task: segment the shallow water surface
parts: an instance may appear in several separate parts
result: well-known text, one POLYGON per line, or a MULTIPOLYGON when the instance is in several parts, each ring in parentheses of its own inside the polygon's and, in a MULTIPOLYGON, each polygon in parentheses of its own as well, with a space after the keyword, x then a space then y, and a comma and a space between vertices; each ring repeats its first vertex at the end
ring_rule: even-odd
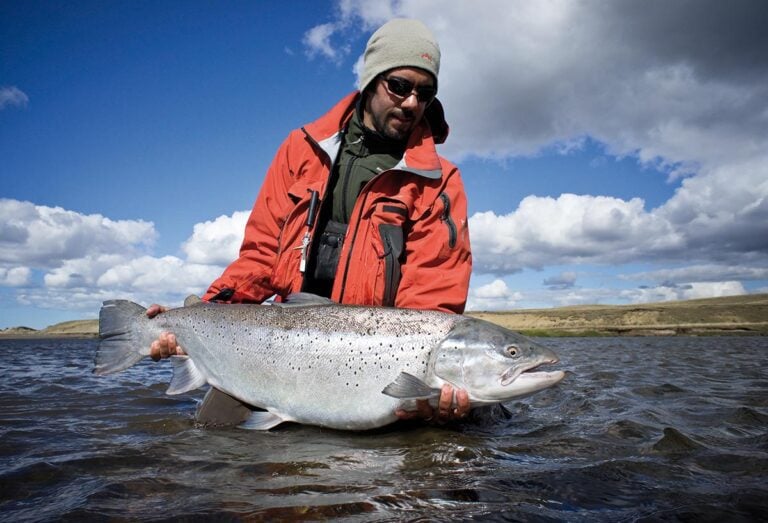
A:
POLYGON ((562 357, 559 367, 569 371, 564 383, 530 398, 505 405, 512 416, 488 416, 456 426, 436 427, 401 424, 362 434, 286 424, 269 432, 196 428, 192 422, 195 405, 205 391, 171 397, 163 394, 170 377, 170 365, 144 362, 120 374, 101 378, 90 374, 96 340, 0 340, 0 521, 88 520, 269 520, 338 518, 353 521, 388 520, 639 521, 768 521, 768 337, 679 338, 591 338, 541 339, 562 357))

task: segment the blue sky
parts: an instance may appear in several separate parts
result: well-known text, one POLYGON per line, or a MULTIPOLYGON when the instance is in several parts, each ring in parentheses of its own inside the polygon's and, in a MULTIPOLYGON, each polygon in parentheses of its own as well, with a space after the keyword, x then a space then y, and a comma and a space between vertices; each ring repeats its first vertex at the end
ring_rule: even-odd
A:
POLYGON ((641 9, 633 1, 599 2, 446 1, 396 2, 347 0, 343 2, 2 2, 0 18, 0 328, 22 324, 38 328, 63 320, 96 317, 101 300, 119 297, 177 305, 187 293, 201 293, 236 254, 244 223, 276 148, 290 130, 316 118, 356 85, 358 61, 370 32, 392 16, 421 18, 437 35, 443 54, 439 93, 452 131, 441 152, 460 166, 469 198, 474 264, 469 309, 505 309, 591 303, 637 303, 768 291, 768 44, 766 11, 759 0, 723 4, 715 1, 652 2, 641 9))

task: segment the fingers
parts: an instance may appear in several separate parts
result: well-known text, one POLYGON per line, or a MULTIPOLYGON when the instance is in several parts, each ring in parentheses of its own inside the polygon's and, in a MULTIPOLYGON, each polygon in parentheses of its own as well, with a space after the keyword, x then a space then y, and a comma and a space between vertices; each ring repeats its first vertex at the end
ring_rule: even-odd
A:
POLYGON ((157 339, 153 341, 150 347, 150 356, 155 362, 173 355, 184 355, 186 354, 182 348, 178 343, 175 334, 168 332, 163 332, 157 339))
POLYGON ((456 404, 453 415, 457 418, 463 418, 469 413, 470 407, 470 403, 469 396, 468 392, 464 389, 456 389, 456 404))
MULTIPOLYGON (((162 359, 167 358, 173 355, 184 355, 186 354, 182 348, 178 343, 175 334, 168 332, 162 332, 158 338, 151 343, 150 348, 150 356, 154 361, 158 361, 162 359)), ((153 304, 147 308, 146 313, 147 317, 152 318, 161 313, 168 311, 168 308, 157 304, 153 304)))
POLYGON ((442 388, 438 403, 438 419, 441 421, 445 421, 451 418, 451 407, 453 403, 453 387, 445 383, 442 388))
POLYGON ((416 410, 411 411, 407 411, 403 409, 397 409, 395 413, 397 417, 404 420, 417 419, 423 419, 428 421, 433 418, 433 409, 429 404, 428 400, 416 400, 416 410))
POLYGON ((157 304, 152 304, 146 311, 146 315, 150 318, 152 318, 163 312, 167 312, 168 308, 157 304))
POLYGON ((407 411, 403 409, 398 409, 395 414, 401 419, 423 419, 426 421, 434 421, 441 423, 464 418, 470 410, 470 403, 469 396, 466 390, 462 389, 455 389, 450 385, 446 384, 442 387, 436 410, 432 408, 427 400, 418 400, 416 403, 416 410, 411 411, 407 411))
POLYGON ((442 388, 438 404, 438 413, 437 418, 439 422, 445 422, 464 418, 470 410, 470 405, 469 396, 466 390, 457 388, 455 390, 450 384, 444 384, 442 388))

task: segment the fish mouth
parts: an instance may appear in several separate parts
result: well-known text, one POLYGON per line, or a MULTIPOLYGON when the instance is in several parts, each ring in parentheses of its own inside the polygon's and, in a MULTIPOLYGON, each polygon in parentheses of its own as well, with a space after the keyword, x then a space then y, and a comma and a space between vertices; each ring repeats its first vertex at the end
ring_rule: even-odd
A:
POLYGON ((533 378, 549 374, 545 372, 533 372, 541 366, 544 365, 559 363, 559 358, 555 357, 553 358, 549 358, 544 361, 540 361, 532 364, 526 367, 513 366, 504 371, 500 377, 500 383, 502 387, 507 387, 521 376, 533 378))

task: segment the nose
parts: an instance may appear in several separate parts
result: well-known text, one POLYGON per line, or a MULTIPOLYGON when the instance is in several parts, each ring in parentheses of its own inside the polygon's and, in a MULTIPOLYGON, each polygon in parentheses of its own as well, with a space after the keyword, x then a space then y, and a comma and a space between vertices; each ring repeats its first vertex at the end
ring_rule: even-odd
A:
POLYGON ((412 92, 404 98, 402 100, 400 104, 401 107, 410 109, 414 110, 418 107, 420 103, 415 93, 412 92))

